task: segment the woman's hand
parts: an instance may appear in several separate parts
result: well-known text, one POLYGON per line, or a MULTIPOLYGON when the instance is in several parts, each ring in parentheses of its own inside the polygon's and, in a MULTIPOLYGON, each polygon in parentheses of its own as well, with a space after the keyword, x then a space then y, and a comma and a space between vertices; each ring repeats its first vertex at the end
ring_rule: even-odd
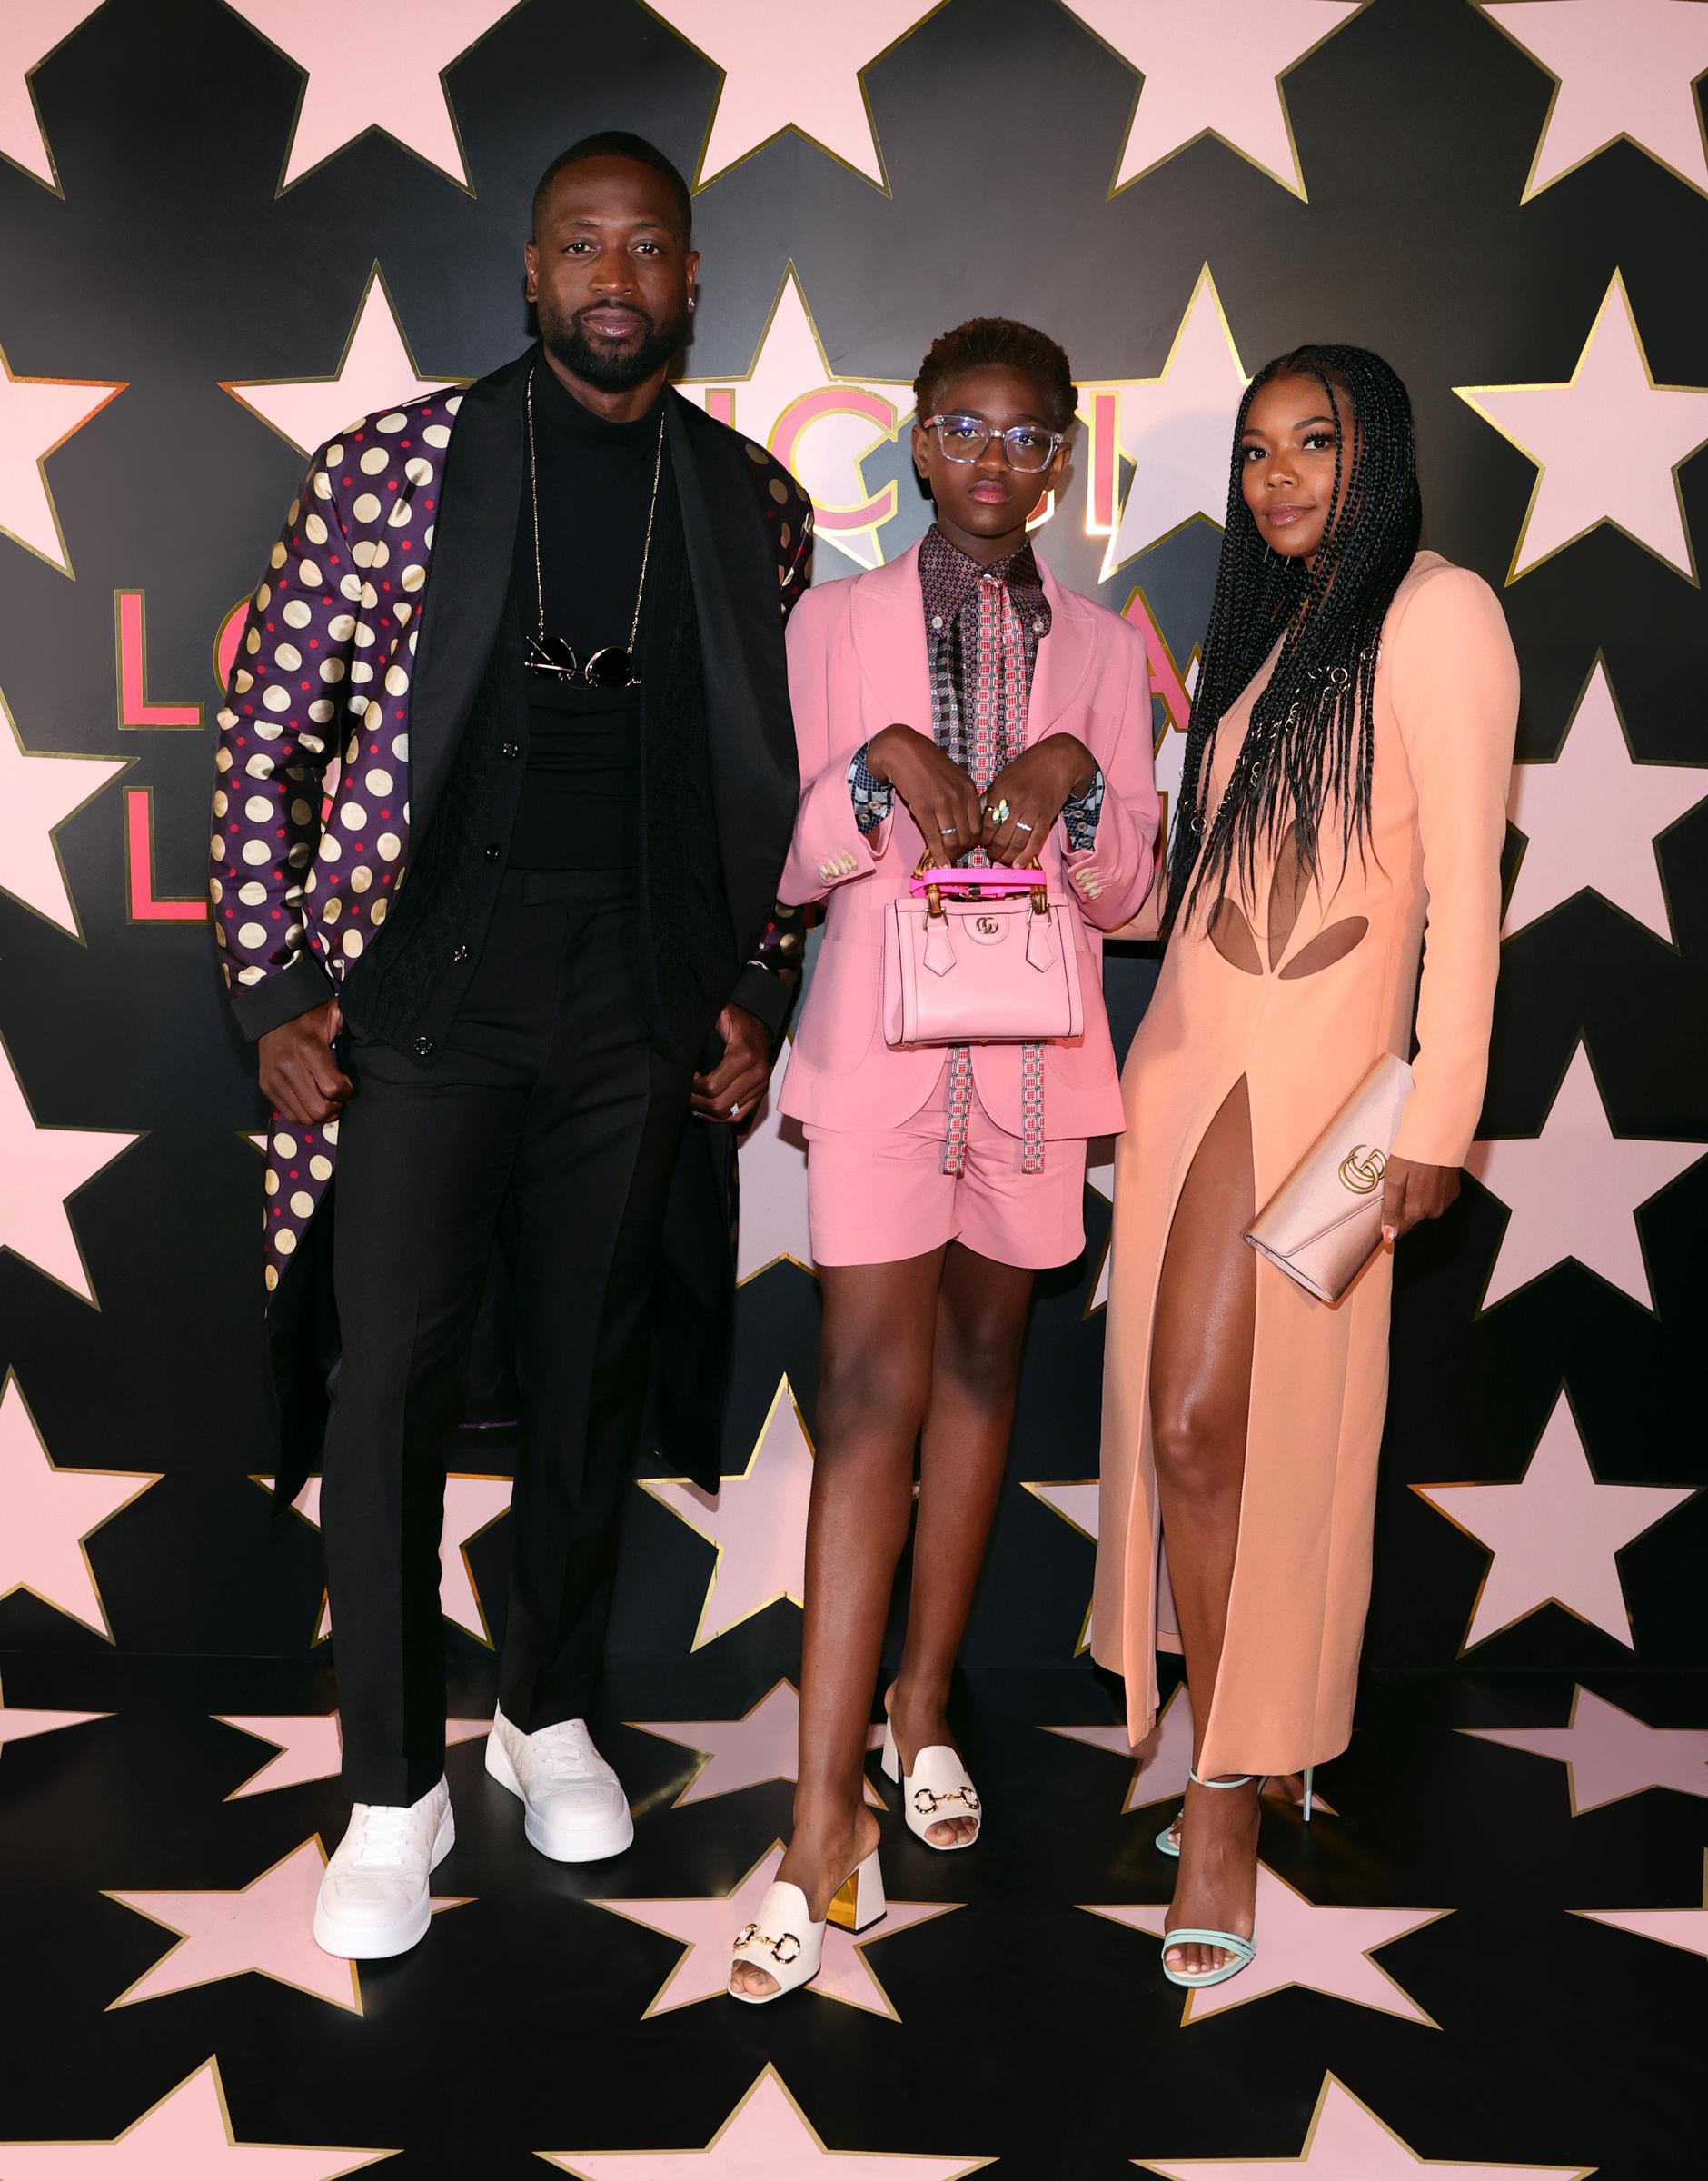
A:
POLYGON ((1461 1181, 1459 1168, 1415 1162, 1392 1154, 1386 1163, 1383 1205, 1383 1241, 1390 1243, 1424 1220, 1438 1218, 1459 1195, 1461 1181))
POLYGON ((1041 850, 1044 837, 1071 795, 1087 792, 1097 774, 1097 762, 1088 749, 1076 737, 1062 733, 1048 735, 1017 758, 998 774, 985 795, 981 815, 981 845, 998 861, 1014 865, 1033 861, 1041 850), (1007 816, 995 817, 1006 802, 1007 816))
POLYGON ((938 863, 948 865, 979 843, 983 822, 978 795, 967 773, 940 750, 935 741, 905 725, 897 722, 881 730, 867 745, 866 766, 875 781, 893 786, 915 820, 928 855, 938 863))

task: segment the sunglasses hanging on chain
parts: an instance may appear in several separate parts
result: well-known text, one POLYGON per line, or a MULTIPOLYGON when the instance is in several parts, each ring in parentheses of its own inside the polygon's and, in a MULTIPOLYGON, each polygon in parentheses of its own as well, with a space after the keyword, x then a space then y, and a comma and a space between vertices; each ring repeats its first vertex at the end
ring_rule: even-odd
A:
POLYGON ((547 635, 545 624, 532 395, 533 374, 530 371, 525 397, 538 622, 537 632, 525 640, 523 665, 528 673, 542 678, 580 681, 590 686, 612 689, 638 686, 640 679, 636 665, 636 647, 660 478, 665 417, 660 412, 653 474, 639 582, 627 644, 603 645, 582 657, 564 637, 547 635))

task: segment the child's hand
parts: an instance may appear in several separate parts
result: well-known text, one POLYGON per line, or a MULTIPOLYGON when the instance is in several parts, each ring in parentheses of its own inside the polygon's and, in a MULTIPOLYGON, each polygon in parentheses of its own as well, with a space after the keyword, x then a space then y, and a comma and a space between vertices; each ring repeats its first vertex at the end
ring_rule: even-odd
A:
POLYGON ((939 864, 950 864, 979 843, 983 822, 978 795, 967 773, 940 750, 933 740, 901 723, 885 727, 867 744, 866 763, 875 781, 892 785, 909 811, 922 836, 928 854, 939 864))
POLYGON ((1044 837, 1070 796, 1088 791, 1096 776, 1097 763, 1088 749, 1077 738, 1064 733, 1049 735, 1021 754, 998 774, 983 798, 980 844, 998 861, 1015 865, 1030 861, 1041 851, 1044 837))

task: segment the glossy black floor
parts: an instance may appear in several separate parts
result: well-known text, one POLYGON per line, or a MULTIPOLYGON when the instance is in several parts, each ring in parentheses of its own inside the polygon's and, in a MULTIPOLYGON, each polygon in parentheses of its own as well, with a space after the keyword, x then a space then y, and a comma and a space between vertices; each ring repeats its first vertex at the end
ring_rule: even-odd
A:
MULTIPOLYGON (((401 2181, 525 2181, 543 2151, 701 2150, 770 2063, 828 2151, 904 2154, 887 2164, 822 2156, 792 2115, 761 2150, 732 2132, 715 2158, 565 2166, 603 2175, 935 2181, 994 2159, 999 2175, 1098 2181, 1202 2159, 1258 2176, 1298 2158, 1327 2075, 1368 2108, 1365 2153, 1316 2149, 1294 2170, 1358 2181, 1446 2161, 1645 2180, 1708 2171, 1701 2096, 1708 1972, 1702 1952, 1588 1921, 1571 1910, 1703 1907, 1708 1770, 1684 1744, 1684 1788, 1647 1788, 1574 1813, 1567 1766, 1454 1731, 1565 1723, 1573 1684, 1548 1677, 1379 1678, 1367 1688, 1353 1748, 1320 1777, 1333 1816, 1266 1809, 1263 1858, 1310 1903, 1451 1912, 1379 1947, 1391 2010, 1295 1987, 1186 2023, 1148 1937, 1081 1907, 1166 1901, 1174 1870, 1151 1843, 1171 1804, 1122 1814, 1131 1765, 1038 1728, 1117 1718, 1109 1686, 1086 1669, 974 1677, 958 1697, 965 1747, 988 1807, 987 1836, 972 1854, 937 1857, 885 1818, 884 1866, 892 1899, 966 1904, 888 1938, 871 1958, 894 2013, 801 1995, 763 2010, 710 1998, 643 2017, 682 1953, 680 1942, 592 1902, 729 1892, 787 1827, 790 1788, 779 1782, 671 1807, 700 1761, 688 1749, 618 1722, 739 1715, 762 1691, 730 1689, 704 1665, 617 1679, 602 1738, 640 1813, 634 1847, 603 1867, 556 1867, 523 1845, 517 1805, 485 1776, 478 1738, 452 1749, 448 1768, 460 1837, 434 1887, 471 1903, 442 1916, 414 1954, 362 1971, 360 2010, 252 1972, 112 2006, 171 1950, 174 1933, 107 1893, 242 1887, 343 1820, 331 1778, 226 1800, 272 1753, 214 1715, 317 1712, 333 1700, 324 1667, 258 1661, 0 1659, 5 1705, 109 1711, 109 1718, 11 1741, 0 1754, 0 1952, 8 2025, 0 2075, 0 2176, 47 2172, 5 2145, 114 2138, 214 2057, 237 2143, 353 2146, 289 2175, 347 2172, 356 2146, 401 2150, 384 2167, 401 2181)), ((1653 1728, 1708 1728, 1708 1690, 1699 1677, 1598 1677, 1592 1694, 1653 1728)), ((272 2165, 105 2163, 92 2150, 67 2175, 273 2174, 272 2165)), ((485 1717, 492 1690, 475 1678, 453 1686, 453 1713, 485 1717)))

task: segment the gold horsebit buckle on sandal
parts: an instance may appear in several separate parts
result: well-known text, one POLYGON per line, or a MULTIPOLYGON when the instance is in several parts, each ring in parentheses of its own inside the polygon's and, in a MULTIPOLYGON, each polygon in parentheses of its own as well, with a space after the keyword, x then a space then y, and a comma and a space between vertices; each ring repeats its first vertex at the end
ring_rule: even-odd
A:
POLYGON ((777 1940, 760 1932, 755 1923, 749 1923, 734 1940, 734 1950, 740 1953, 755 1944, 763 1946, 780 1966, 788 1966, 797 1958, 800 1950, 800 1941, 795 1934, 786 1932, 777 1940))
POLYGON ((960 1801, 969 1813, 978 1813, 981 1807, 978 1794, 969 1785, 939 1793, 920 1788, 915 1790, 913 1798, 916 1809, 920 1815, 929 1817, 944 1804, 954 1801, 960 1801))

